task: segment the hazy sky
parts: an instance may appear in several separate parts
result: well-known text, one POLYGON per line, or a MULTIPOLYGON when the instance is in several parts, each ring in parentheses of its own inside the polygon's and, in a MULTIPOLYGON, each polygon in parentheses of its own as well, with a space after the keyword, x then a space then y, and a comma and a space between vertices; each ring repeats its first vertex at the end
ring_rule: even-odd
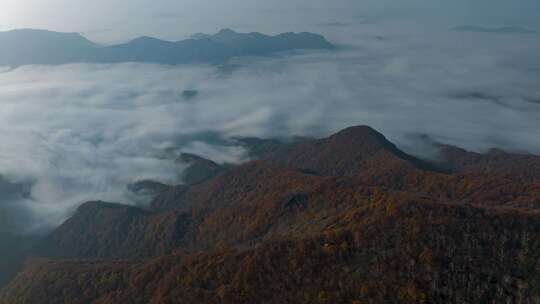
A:
POLYGON ((131 0, 95 0, 91 1, 71 0, 2 0, 0 7, 0 29, 25 28, 42 28, 63 31, 72 31, 81 32, 94 39, 104 42, 124 40, 140 35, 152 35, 170 39, 182 38, 191 33, 201 31, 214 31, 220 28, 229 27, 242 30, 281 31, 316 30, 317 25, 335 22, 359 23, 370 22, 404 22, 424 24, 429 23, 445 26, 452 26, 467 23, 498 26, 509 25, 539 27, 540 1, 536 0, 407 0, 276 0, 131 0))

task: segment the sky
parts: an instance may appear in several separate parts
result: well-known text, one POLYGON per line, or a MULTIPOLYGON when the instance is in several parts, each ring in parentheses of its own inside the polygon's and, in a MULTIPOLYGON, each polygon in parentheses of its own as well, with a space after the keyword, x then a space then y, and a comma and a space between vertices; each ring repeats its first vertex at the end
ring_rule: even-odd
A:
POLYGON ((540 2, 536 0, 457 0, 453 1, 441 0, 304 0, 167 0, 96 0, 92 1, 70 0, 2 0, 0 12, 0 29, 29 28, 47 29, 66 32, 79 32, 98 42, 110 43, 128 40, 141 35, 149 35, 172 40, 181 39, 195 32, 213 32, 225 27, 241 30, 253 30, 269 32, 311 30, 317 30, 317 25, 336 22, 347 23, 370 23, 374 22, 395 23, 406 23, 418 26, 452 27, 457 25, 470 24, 497 26, 519 26, 540 28, 540 2))
POLYGON ((303 136, 322 137, 353 125, 371 125, 408 152, 427 158, 436 158, 438 153, 419 139, 428 136, 433 140, 480 152, 495 148, 516 152, 540 154, 538 123, 540 119, 540 35, 453 32, 452 27, 467 24, 495 27, 510 26, 540 29, 540 3, 536 0, 445 0, 336 0, 332 1, 312 0, 212 0, 115 0, 2 0, 0 11, 0 29, 35 28, 81 33, 95 41, 106 44, 148 35, 171 40, 181 39, 197 32, 215 32, 222 28, 269 33, 310 31, 324 34, 330 41, 347 46, 335 52, 302 52, 266 58, 233 59, 230 71, 206 65, 168 66, 149 64, 26 66, 14 70, 0 69, 0 175, 9 182, 31 184, 29 197, 7 202, 0 200, 0 212, 8 212, 22 232, 54 228, 64 220, 82 203, 91 199, 132 204, 136 203, 126 190, 126 184, 143 179, 152 179, 171 184, 180 183, 183 166, 163 157, 163 150, 173 147, 183 152, 195 153, 222 163, 246 161, 245 150, 229 143, 238 136, 279 137, 303 136), (183 100, 183 90, 196 90, 200 92, 194 99, 183 100))

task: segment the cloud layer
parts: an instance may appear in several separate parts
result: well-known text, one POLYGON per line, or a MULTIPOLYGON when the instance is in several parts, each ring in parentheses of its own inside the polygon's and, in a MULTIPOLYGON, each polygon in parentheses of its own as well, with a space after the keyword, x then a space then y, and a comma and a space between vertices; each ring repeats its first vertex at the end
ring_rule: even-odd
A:
POLYGON ((359 28, 333 27, 355 45, 338 52, 299 53, 264 59, 257 58, 232 61, 224 66, 167 66, 138 64, 41 66, 25 67, 0 74, 0 173, 12 181, 23 181, 33 183, 30 197, 14 202, 26 220, 36 225, 23 224, 30 230, 59 223, 82 202, 97 199, 130 203, 125 191, 125 184, 142 179, 153 179, 170 183, 177 183, 183 167, 162 156, 165 148, 176 147, 182 151, 200 154, 221 162, 235 162, 243 160, 243 150, 227 145, 227 139, 239 136, 284 137, 295 135, 324 136, 350 125, 367 124, 381 131, 401 147, 420 155, 434 156, 413 139, 419 134, 427 134, 436 140, 479 151, 495 147, 515 151, 540 153, 537 127, 540 120, 540 40, 530 37, 448 32, 440 33, 399 31, 373 26, 359 28), (195 90, 199 93, 187 99, 185 90, 195 90))

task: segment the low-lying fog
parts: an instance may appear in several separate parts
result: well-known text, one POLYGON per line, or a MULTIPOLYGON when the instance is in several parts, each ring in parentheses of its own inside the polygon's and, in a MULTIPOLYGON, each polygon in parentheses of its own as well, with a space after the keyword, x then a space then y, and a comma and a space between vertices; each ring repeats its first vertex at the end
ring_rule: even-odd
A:
POLYGON ((426 134, 439 141, 478 151, 495 147, 515 151, 540 153, 540 38, 536 36, 448 32, 424 34, 407 32, 369 30, 352 36, 348 45, 338 52, 324 52, 285 54, 266 59, 254 58, 233 61, 224 66, 166 66, 143 64, 36 66, 21 67, 14 70, 0 69, 0 174, 10 181, 32 184, 29 196, 1 202, 25 232, 57 225, 81 203, 90 199, 130 203, 125 190, 126 184, 139 179, 154 179, 168 183, 178 183, 182 165, 163 157, 163 151, 169 147, 200 154, 220 162, 238 162, 244 159, 243 149, 224 145, 226 139, 239 136, 284 137, 296 135, 325 136, 347 126, 365 124, 376 128, 401 147, 418 155, 434 157, 433 152, 416 142, 414 135, 426 134))

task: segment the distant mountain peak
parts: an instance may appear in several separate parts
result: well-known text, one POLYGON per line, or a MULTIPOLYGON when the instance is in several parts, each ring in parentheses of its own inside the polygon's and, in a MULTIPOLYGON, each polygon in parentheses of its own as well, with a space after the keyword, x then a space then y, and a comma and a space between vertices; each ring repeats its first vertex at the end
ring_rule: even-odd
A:
POLYGON ((83 36, 79 33, 75 32, 57 32, 49 30, 39 29, 24 28, 22 29, 17 29, 6 31, 0 31, 0 36, 13 36, 30 39, 35 38, 57 38, 61 37, 74 39, 78 39, 92 44, 95 44, 83 36))
POLYGON ((315 50, 333 49, 333 45, 320 35, 305 33, 270 36, 259 33, 239 33, 226 28, 213 35, 203 34, 195 34, 190 39, 173 42, 145 36, 137 38, 126 43, 103 47, 94 43, 77 33, 62 33, 44 30, 24 29, 5 32, 0 32, 0 66, 9 66, 13 67, 36 64, 53 65, 72 63, 107 63, 142 62, 168 64, 172 65, 198 63, 221 63, 233 57, 250 56, 263 56, 278 52, 306 49, 315 50))
POLYGON ((44 34, 63 35, 75 35, 83 37, 79 33, 73 32, 59 32, 43 29, 23 28, 19 29, 16 29, 5 31, 0 32, 2 33, 23 34, 44 34))
POLYGON ((233 30, 228 28, 223 28, 225 29, 221 29, 217 34, 217 35, 232 34, 238 34, 237 32, 233 30))

